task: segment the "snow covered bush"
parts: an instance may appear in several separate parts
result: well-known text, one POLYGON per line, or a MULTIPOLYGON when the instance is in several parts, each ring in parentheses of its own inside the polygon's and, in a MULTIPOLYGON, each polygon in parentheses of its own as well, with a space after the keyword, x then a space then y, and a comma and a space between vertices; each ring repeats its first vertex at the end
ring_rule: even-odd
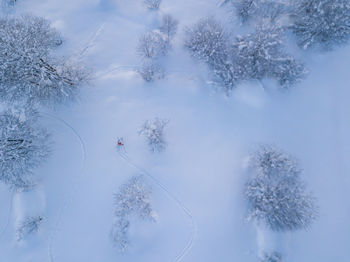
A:
POLYGON ((17 1, 15 0, 1 0, 1 4, 3 8, 4 6, 4 8, 14 6, 17 1))
POLYGON ((292 16, 293 23, 292 28, 297 37, 299 46, 305 49, 315 46, 319 46, 326 49, 330 48, 335 44, 341 44, 347 42, 350 37, 350 2, 347 0, 297 0, 295 4, 295 11, 292 16))
POLYGON ((281 254, 277 252, 274 252, 270 253, 265 253, 261 259, 259 260, 262 262, 283 262, 281 254))
POLYGON ((62 43, 61 37, 57 31, 53 29, 48 21, 42 18, 28 15, 17 17, 8 17, 0 19, 0 98, 4 101, 12 103, 14 102, 23 101, 33 104, 40 104, 51 105, 72 99, 77 95, 79 86, 87 79, 86 71, 77 65, 71 63, 66 59, 56 57, 51 53, 56 47, 62 43))
POLYGON ((162 36, 162 35, 156 32, 148 32, 142 36, 139 40, 139 42, 137 50, 141 58, 146 59, 156 59, 160 57, 165 55, 168 51, 168 47, 167 42, 162 36))
POLYGON ((258 26, 255 33, 244 35, 246 36, 238 36, 233 46, 233 50, 235 57, 236 68, 239 68, 239 78, 247 80, 261 80, 265 78, 273 78, 278 80, 279 84, 283 87, 288 87, 302 79, 305 75, 306 71, 303 64, 284 51, 283 38, 283 34, 284 30, 279 26, 270 24, 263 24, 258 26))
POLYGON ((8 14, 12 13, 14 8, 17 1, 15 0, 0 0, 0 3, 1 7, 0 5, 1 10, 4 14, 8 14))
POLYGON ((111 233, 111 237, 113 244, 117 247, 119 251, 124 252, 127 250, 130 244, 128 237, 128 231, 130 224, 130 216, 135 216, 144 220, 155 221, 155 214, 151 205, 150 196, 151 198, 151 189, 147 185, 144 180, 142 176, 134 176, 124 184, 120 188, 118 192, 115 196, 115 221, 114 221, 111 233))
POLYGON ((224 87, 228 91, 235 87, 238 76, 238 72, 233 64, 232 53, 230 48, 231 44, 229 35, 218 21, 211 17, 202 19, 192 26, 186 29, 185 47, 191 54, 194 58, 204 62, 207 64, 210 71, 213 76, 213 80, 224 87))
POLYGON ((38 232, 43 221, 43 217, 41 216, 36 216, 32 217, 27 217, 20 225, 17 230, 17 241, 19 241, 26 237, 28 235, 38 232))
POLYGON ((146 82, 150 82, 161 79, 163 78, 165 73, 164 72, 163 68, 155 61, 151 59, 148 59, 144 61, 141 67, 138 71, 138 72, 141 76, 146 82))
POLYGON ((144 0, 144 3, 148 9, 153 10, 158 10, 160 6, 161 2, 161 0, 144 0))
POLYGON ((158 118, 153 119, 155 120, 147 120, 144 124, 139 132, 139 134, 144 136, 147 140, 149 148, 152 152, 159 152, 163 151, 166 147, 166 142, 164 138, 164 130, 167 125, 168 125, 169 121, 169 120, 162 119, 158 118))
POLYGON ((168 42, 176 35, 178 27, 178 20, 177 20, 170 15, 168 14, 162 16, 162 22, 159 29, 166 37, 168 42))
POLYGON ((251 166, 255 175, 246 183, 245 193, 249 206, 249 211, 248 220, 256 219, 259 222, 265 222, 268 227, 275 231, 295 230, 307 228, 316 219, 317 210, 314 197, 310 193, 306 192, 304 183, 300 180, 301 171, 296 161, 291 158, 290 156, 271 146, 261 146, 251 157, 251 166))
POLYGON ((49 156, 49 135, 47 131, 39 126, 37 122, 38 117, 35 112, 29 112, 23 113, 7 110, 0 115, 0 181, 1 181, 15 188, 27 188, 33 186, 35 183, 33 176, 34 169, 42 164, 45 159, 49 156))

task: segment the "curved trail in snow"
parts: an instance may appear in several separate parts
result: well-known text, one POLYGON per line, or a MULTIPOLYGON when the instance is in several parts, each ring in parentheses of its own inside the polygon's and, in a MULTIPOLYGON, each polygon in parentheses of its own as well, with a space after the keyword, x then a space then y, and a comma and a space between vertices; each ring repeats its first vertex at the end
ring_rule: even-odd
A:
POLYGON ((178 256, 172 261, 176 262, 179 262, 189 253, 193 246, 197 232, 197 225, 193 215, 192 214, 181 201, 168 190, 159 180, 146 170, 140 167, 132 161, 130 157, 125 153, 118 151, 119 156, 128 164, 139 171, 144 174, 150 179, 159 187, 160 187, 167 196, 171 200, 176 203, 176 204, 189 219, 190 220, 192 232, 189 240, 178 256))
MULTIPOLYGON (((189 219, 191 223, 192 232, 189 240, 186 245, 179 254, 173 261, 176 262, 180 262, 190 251, 192 249, 197 232, 197 225, 195 220, 192 214, 179 199, 178 199, 156 178, 152 175, 146 170, 138 166, 126 155, 123 155, 120 151, 119 153, 120 157, 131 166, 143 173, 152 180, 155 184, 161 188, 168 198, 175 202, 176 204, 183 212, 189 219)), ((72 188, 70 193, 66 200, 66 203, 61 207, 55 227, 51 234, 49 238, 48 249, 48 253, 49 261, 54 262, 53 248, 53 244, 55 235, 58 231, 59 226, 62 216, 63 211, 68 205, 72 198, 72 192, 74 192, 74 188, 72 188)), ((56 120, 62 123, 72 131, 79 141, 81 146, 82 156, 80 174, 81 175, 84 168, 86 157, 85 143, 82 138, 76 130, 68 123, 64 120, 48 113, 43 113, 43 114, 56 120)), ((101 34, 105 27, 105 23, 102 23, 97 30, 90 40, 82 49, 77 55, 76 58, 77 60, 81 60, 87 53, 96 43, 98 38, 101 34)), ((121 65, 105 71, 97 75, 96 78, 97 79, 116 71, 123 69, 131 69, 130 71, 137 72, 137 69, 141 66, 133 66, 121 65)))
MULTIPOLYGON (((50 262, 54 262, 53 248, 53 244, 55 237, 55 236, 58 231, 64 209, 66 209, 73 197, 73 192, 76 190, 74 190, 77 185, 76 185, 71 188, 70 192, 65 200, 65 202, 61 208, 59 212, 57 221, 49 237, 48 244, 48 254, 49 260, 50 262)), ((86 156, 86 152, 85 145, 84 141, 77 131, 68 123, 64 120, 58 117, 48 113, 43 113, 43 115, 45 115, 60 122, 65 126, 72 132, 79 142, 81 149, 82 157, 81 161, 81 165, 79 173, 79 176, 82 176, 84 167, 85 166, 86 156)))
POLYGON ((98 72, 94 78, 95 79, 99 79, 111 73, 121 70, 126 69, 130 69, 130 72, 137 72, 139 67, 141 66, 124 65, 119 65, 107 70, 100 72, 98 72))
MULTIPOLYGON (((192 249, 197 232, 197 225, 195 220, 192 214, 179 199, 176 198, 161 182, 146 170, 142 168, 137 165, 125 154, 118 152, 120 157, 127 163, 131 166, 138 170, 152 180, 155 184, 161 188, 168 198, 175 202, 176 204, 190 220, 192 232, 189 240, 178 256, 172 261, 176 262, 180 262, 190 251, 192 249)), ((72 188, 71 191, 66 199, 64 204, 59 212, 58 219, 52 232, 49 238, 48 249, 48 256, 50 262, 54 262, 55 261, 53 253, 53 246, 55 235, 58 231, 60 222, 62 218, 62 214, 64 210, 72 199, 72 192, 74 192, 74 188, 72 188)), ((79 141, 81 147, 82 155, 81 166, 79 174, 81 176, 85 165, 86 155, 85 144, 82 138, 76 130, 68 123, 64 120, 48 113, 42 113, 45 115, 60 122, 70 129, 79 141)))
POLYGON ((9 206, 8 211, 7 220, 2 228, 0 232, 0 239, 1 239, 6 231, 8 226, 10 222, 11 214, 13 206, 13 200, 16 190, 11 190, 11 193, 9 201, 9 206))
POLYGON ((96 31, 90 39, 84 46, 80 52, 76 55, 76 59, 79 60, 83 59, 83 58, 87 53, 89 50, 90 49, 96 45, 98 38, 102 33, 104 29, 106 22, 103 22, 98 28, 96 31))
MULTIPOLYGON (((120 66, 116 66, 110 69, 99 72, 93 77, 94 80, 103 78, 109 74, 123 70, 125 70, 125 72, 135 72, 135 73, 139 72, 139 69, 141 69, 141 66, 123 65, 118 65, 120 66)), ((164 79, 168 79, 173 78, 186 80, 195 82, 199 82, 200 80, 198 77, 194 76, 183 76, 176 73, 180 73, 175 71, 174 71, 170 73, 172 74, 165 75, 164 79)))

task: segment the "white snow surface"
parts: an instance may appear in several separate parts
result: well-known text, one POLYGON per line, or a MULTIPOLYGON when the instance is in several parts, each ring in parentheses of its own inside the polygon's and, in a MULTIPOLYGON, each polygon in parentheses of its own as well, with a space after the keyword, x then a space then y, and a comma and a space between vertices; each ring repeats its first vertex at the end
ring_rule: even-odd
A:
POLYGON ((148 11, 139 0, 23 0, 18 3, 16 13, 30 13, 48 18, 62 33, 66 42, 59 52, 80 60, 90 67, 94 73, 92 83, 82 89, 80 101, 43 114, 41 121, 53 134, 54 143, 51 159, 37 172, 42 181, 34 192, 11 192, 5 185, 0 185, 0 262, 137 262, 174 262, 193 238, 191 246, 181 258, 183 262, 202 262, 257 261, 260 246, 267 248, 277 245, 269 242, 276 238, 286 262, 312 262, 349 262, 350 224, 350 163, 347 159, 350 153, 350 114, 349 91, 350 45, 326 53, 298 52, 310 71, 307 79, 290 91, 265 90, 257 83, 242 84, 228 97, 212 88, 207 82, 206 72, 201 65, 191 59, 182 46, 184 28, 201 18, 210 14, 225 21, 229 19, 223 8, 218 7, 219 0, 163 0, 160 11, 148 11), (255 144, 268 143, 277 145, 298 158, 303 169, 303 177, 318 200, 319 217, 309 230, 274 236, 262 233, 263 229, 256 230, 256 225, 245 222, 246 211, 243 196, 243 186, 246 180, 245 158, 255 144), (148 180, 153 189, 152 202, 157 215, 157 223, 133 220, 130 232, 131 248, 126 254, 120 254, 113 248, 109 236, 113 220, 113 196, 123 182, 140 171, 121 158, 116 149, 116 139, 123 136, 128 157, 141 168, 145 169, 185 206, 193 217, 193 223, 174 200, 153 180, 148 180), (139 35, 158 26, 162 13, 169 13, 179 20, 179 29, 173 48, 166 59, 166 79, 146 84, 134 70, 140 63, 135 51, 139 35), (144 121, 158 117, 170 120, 165 132, 168 148, 162 153, 149 153, 145 139, 137 134, 144 121), (43 226, 37 234, 17 243, 15 231, 16 226, 26 215, 44 215, 43 226))

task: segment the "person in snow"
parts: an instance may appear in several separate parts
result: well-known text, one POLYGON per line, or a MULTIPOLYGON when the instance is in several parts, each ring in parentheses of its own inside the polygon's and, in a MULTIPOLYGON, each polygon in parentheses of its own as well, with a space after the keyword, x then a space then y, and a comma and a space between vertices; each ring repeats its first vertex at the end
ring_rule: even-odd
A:
POLYGON ((122 138, 120 139, 118 139, 117 144, 119 146, 124 146, 124 144, 122 138))
POLYGON ((126 150, 125 152, 124 139, 122 138, 118 138, 117 141, 117 150, 120 152, 124 152, 125 154, 126 150))

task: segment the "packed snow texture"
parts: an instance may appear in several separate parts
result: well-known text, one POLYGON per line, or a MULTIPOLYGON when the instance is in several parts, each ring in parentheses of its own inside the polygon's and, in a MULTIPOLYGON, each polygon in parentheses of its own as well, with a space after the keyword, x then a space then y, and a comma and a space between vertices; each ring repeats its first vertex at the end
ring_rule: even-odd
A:
POLYGON ((223 0, 171 0, 155 1, 133 0, 3 0, 0 33, 0 88, 2 112, 19 101, 37 107, 41 116, 35 123, 20 117, 2 118, 0 147, 9 142, 17 150, 16 143, 7 134, 18 134, 37 144, 26 143, 32 162, 22 162, 27 158, 10 158, 23 161, 15 167, 29 172, 14 177, 30 174, 36 182, 29 188, 8 186, 19 180, 6 180, 1 172, 0 200, 0 262, 14 262, 141 261, 145 262, 280 261, 348 262, 350 203, 350 165, 346 158, 350 154, 349 89, 350 46, 348 42, 348 1, 312 0, 312 9, 301 9, 284 20, 279 18, 272 21, 248 19, 243 25, 234 8, 223 0), (274 145, 298 160, 298 173, 317 206, 317 215, 305 230, 273 231, 264 222, 246 221, 250 208, 244 191, 253 174, 249 157, 256 146, 261 144, 274 145), (257 37, 270 37, 266 34, 256 35, 257 21, 275 24, 287 31, 282 47, 279 42, 267 43, 266 56, 272 47, 272 58, 277 64, 272 72, 260 67, 242 80, 232 66, 236 60, 225 49, 232 50, 240 39, 252 41, 257 37), (138 203, 150 203, 157 216, 152 223, 130 216, 117 220, 115 195, 132 178, 139 174, 152 189, 152 194, 140 199, 138 203), (199 37, 191 38, 203 21, 210 37, 221 40, 218 52, 207 54, 188 47, 192 40, 201 42, 199 37), (161 133, 167 146, 155 154, 150 149, 149 138, 159 137, 153 122, 157 118, 168 122, 161 133), (131 246, 121 254, 111 240, 111 230, 116 220, 131 246), (11 26, 22 25, 24 20, 35 27, 19 26, 23 30, 45 37, 33 47, 30 34, 22 39, 11 26), (146 59, 140 49, 146 35, 153 53, 157 56, 146 59), (287 89, 280 89, 283 79, 277 71, 293 74, 287 89), (117 151, 117 137, 123 137, 124 152, 117 151), (12 68, 18 68, 15 75, 3 74, 12 68), (333 21, 330 27, 319 30, 326 21, 333 21), (140 73, 144 62, 148 67, 145 76, 140 73), (19 52, 14 55, 6 52, 14 47, 19 52), (139 135, 143 126, 147 127, 146 135, 139 135), (285 71, 285 62, 294 70, 285 71), (320 14, 326 14, 320 20, 313 19, 320 14), (78 103, 65 103, 73 97, 78 103), (43 139, 49 133, 50 140, 43 139), (51 90, 57 84, 59 89, 51 90))

